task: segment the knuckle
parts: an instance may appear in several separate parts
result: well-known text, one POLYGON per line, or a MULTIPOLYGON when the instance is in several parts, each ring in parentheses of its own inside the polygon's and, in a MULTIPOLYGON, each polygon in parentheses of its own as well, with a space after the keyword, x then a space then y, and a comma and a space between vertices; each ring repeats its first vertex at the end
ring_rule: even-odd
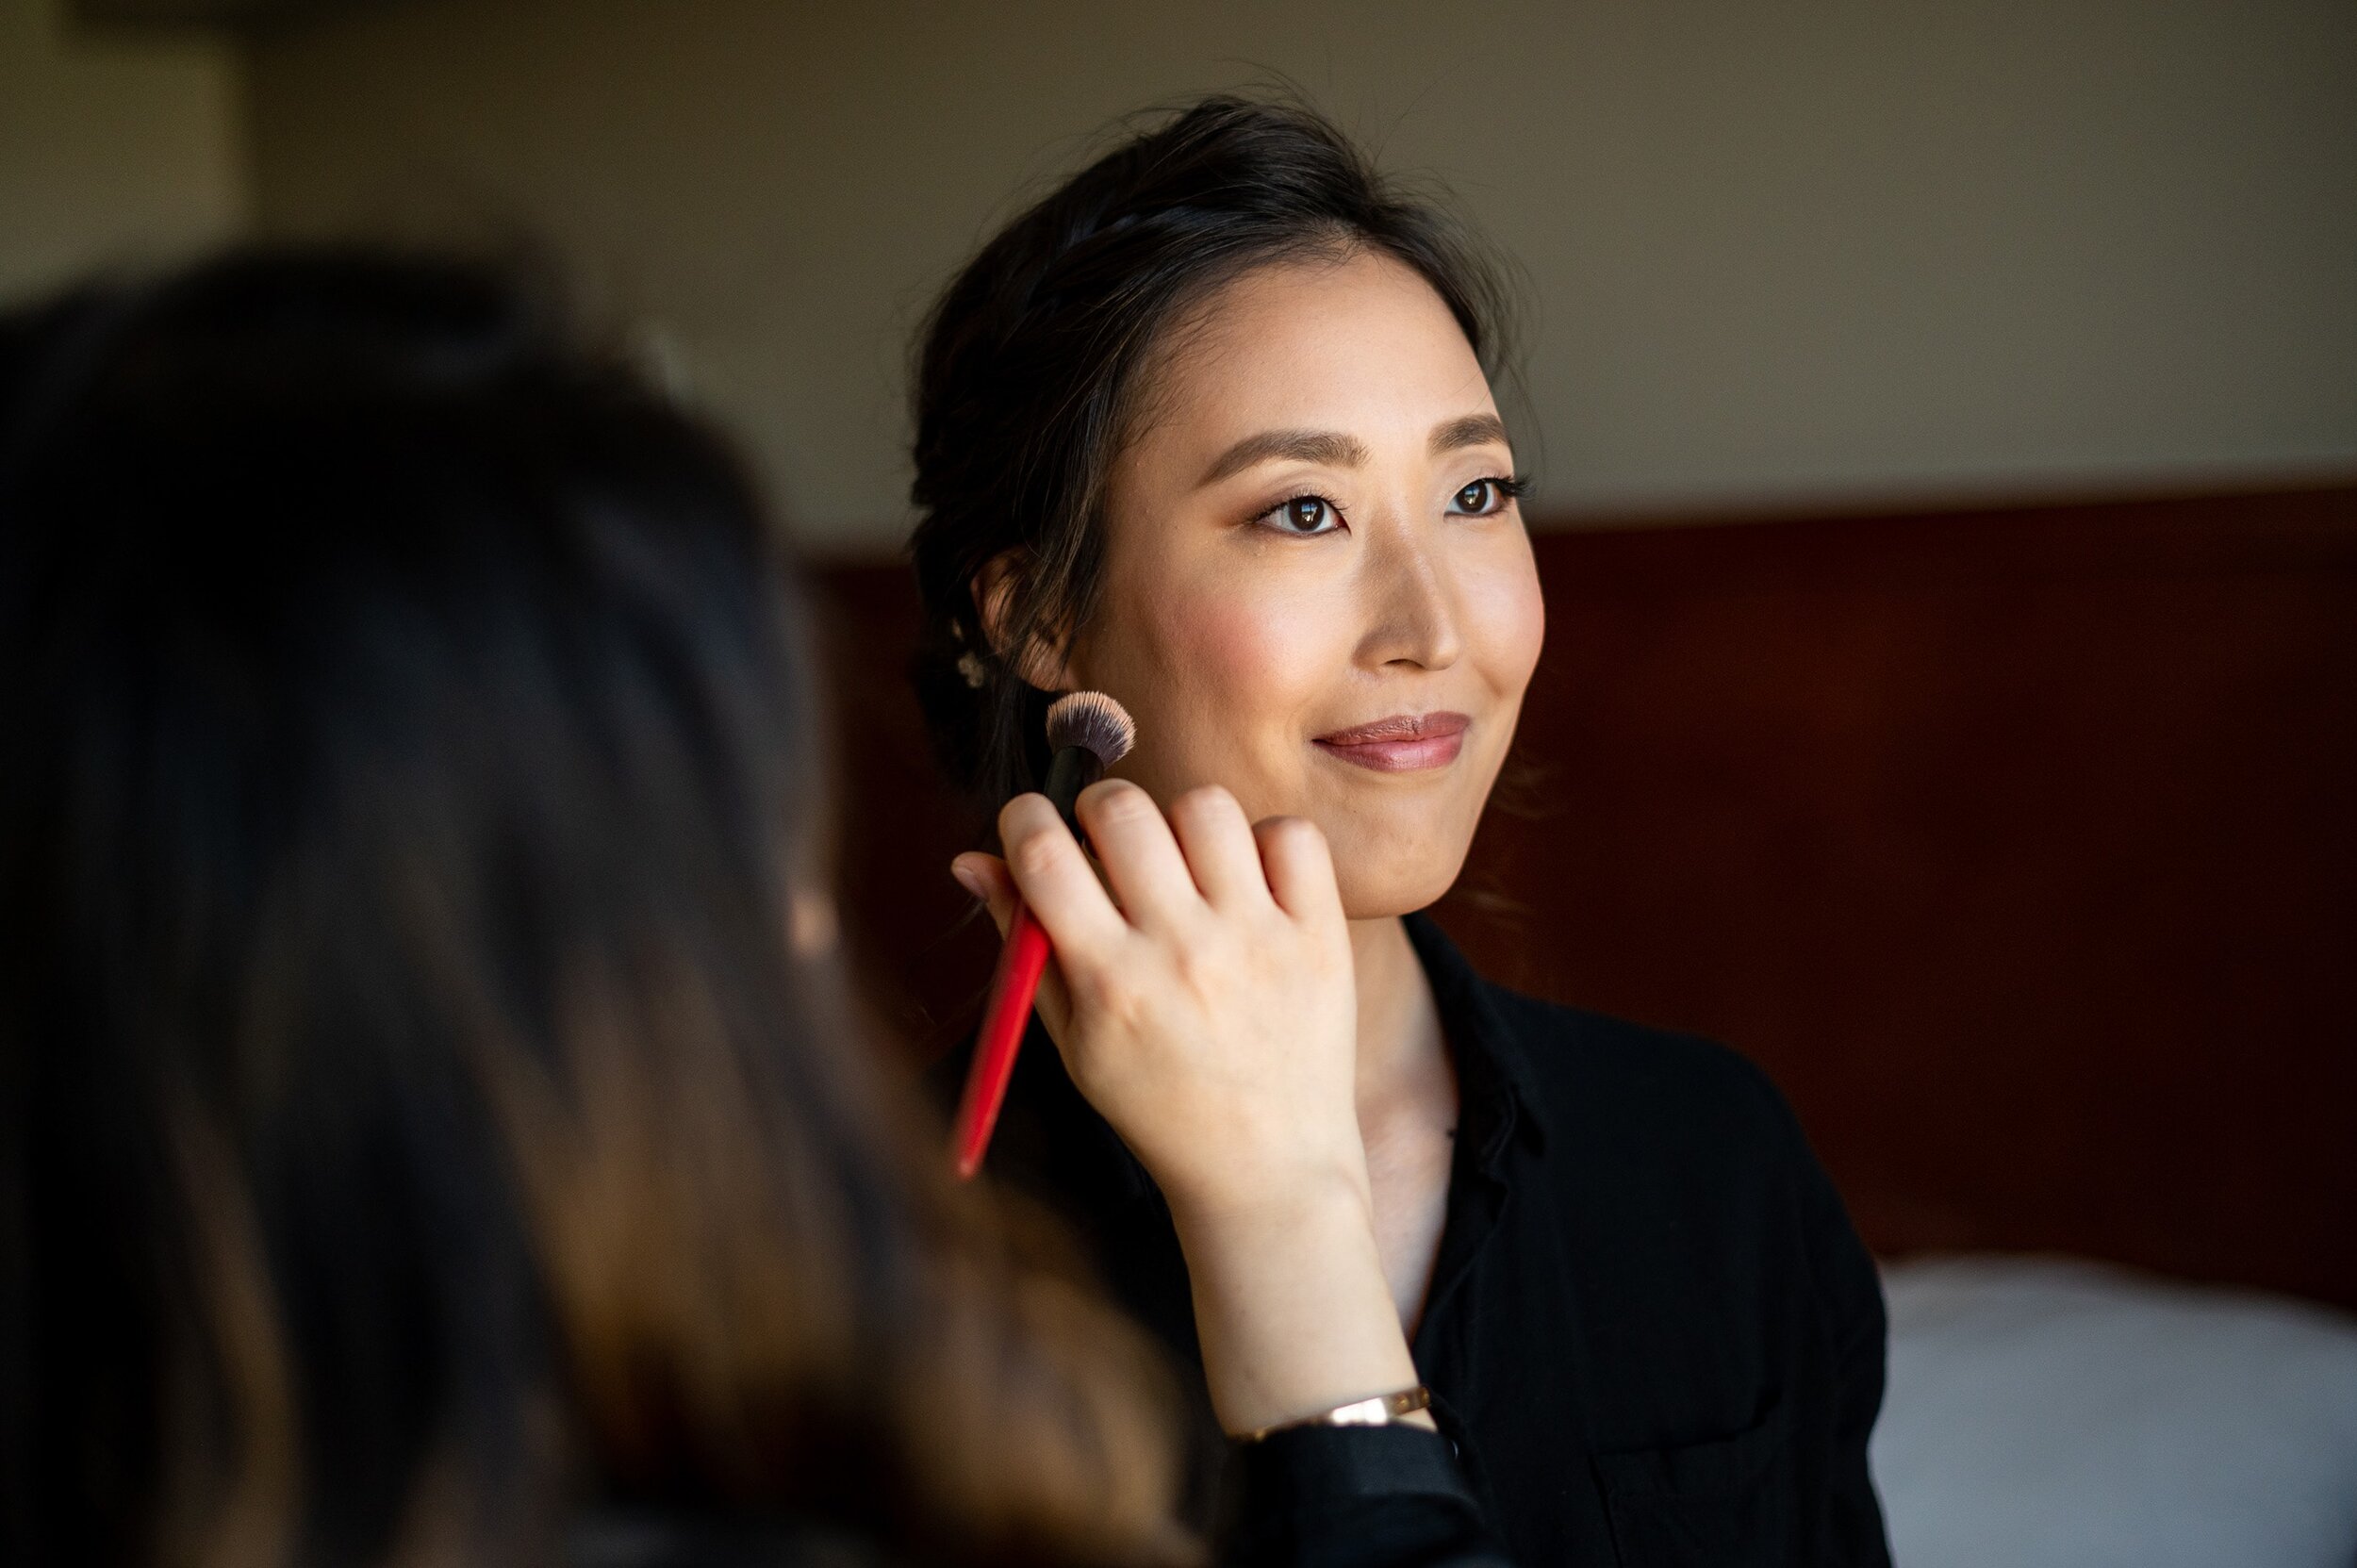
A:
POLYGON ((1095 787, 1102 792, 1096 797, 1096 808, 1099 817, 1109 823, 1119 826, 1134 825, 1155 815, 1152 800, 1144 789, 1122 781, 1108 781, 1095 787))
POLYGON ((1269 818, 1261 826, 1261 831, 1267 842, 1291 850, 1300 850, 1322 844, 1323 836, 1314 823, 1307 817, 1288 816, 1269 818))
POLYGON ((1080 954, 1059 952, 1056 962, 1063 974, 1069 999, 1075 1008, 1083 1012, 1101 1011, 1105 1003, 1106 987, 1104 975, 1096 966, 1084 962, 1080 954))
POLYGON ((1182 814, 1194 821, 1208 822, 1219 819, 1238 810, 1234 796, 1223 785, 1212 784, 1192 788, 1179 797, 1173 806, 1173 816, 1182 814))
POLYGON ((1173 946, 1172 964, 1180 976, 1198 990, 1216 989, 1256 963, 1270 949, 1261 926, 1253 918, 1237 919, 1207 911, 1182 926, 1173 946))
POLYGON ((1093 976, 1088 990, 1093 1008, 1124 1032, 1134 1031, 1150 1019, 1153 1008, 1146 989, 1129 982, 1119 972, 1093 976))
POLYGON ((1029 832, 1036 831, 1039 821, 1038 809, 1046 805, 1045 799, 1027 792, 1011 798, 999 810, 997 820, 1002 843, 1011 846, 1029 832))
POLYGON ((1053 836, 1044 832, 1035 832, 1025 836, 1010 846, 1010 859, 1016 871, 1025 877, 1035 878, 1047 874, 1055 868, 1060 859, 1060 848, 1053 836))
POLYGON ((1189 987, 1197 987, 1204 982, 1219 975, 1225 967, 1201 933, 1190 933, 1190 937, 1175 944, 1171 958, 1172 966, 1179 980, 1189 987))

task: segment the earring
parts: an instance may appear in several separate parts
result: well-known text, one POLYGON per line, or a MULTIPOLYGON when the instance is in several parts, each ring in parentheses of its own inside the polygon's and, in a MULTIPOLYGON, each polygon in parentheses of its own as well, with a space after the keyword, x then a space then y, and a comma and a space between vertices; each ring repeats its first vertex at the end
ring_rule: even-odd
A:
POLYGON ((975 689, 980 689, 987 684, 988 676, 987 670, 981 660, 969 650, 959 656, 956 667, 969 687, 975 689))

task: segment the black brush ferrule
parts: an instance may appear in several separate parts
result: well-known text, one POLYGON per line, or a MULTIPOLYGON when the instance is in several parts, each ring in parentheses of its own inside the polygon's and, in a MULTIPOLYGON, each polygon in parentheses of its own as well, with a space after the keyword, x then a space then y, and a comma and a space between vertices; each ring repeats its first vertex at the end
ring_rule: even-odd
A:
POLYGON ((1049 765, 1043 791, 1054 805, 1076 838, 1086 841, 1075 811, 1076 797, 1091 784, 1103 777, 1103 764, 1097 753, 1086 746, 1073 745, 1057 750, 1049 765))

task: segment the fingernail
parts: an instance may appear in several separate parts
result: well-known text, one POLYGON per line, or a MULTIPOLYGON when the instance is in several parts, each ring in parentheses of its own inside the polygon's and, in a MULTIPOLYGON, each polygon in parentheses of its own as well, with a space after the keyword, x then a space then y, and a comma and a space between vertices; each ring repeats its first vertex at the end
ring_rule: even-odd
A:
POLYGON ((979 879, 975 876, 962 863, 953 863, 950 868, 951 877, 971 896, 979 900, 984 900, 985 894, 979 879))

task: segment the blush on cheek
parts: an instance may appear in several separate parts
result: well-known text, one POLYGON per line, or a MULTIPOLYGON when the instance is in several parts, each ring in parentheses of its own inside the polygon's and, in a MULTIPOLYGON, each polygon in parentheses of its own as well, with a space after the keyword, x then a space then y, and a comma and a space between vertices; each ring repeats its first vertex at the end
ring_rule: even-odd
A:
POLYGON ((1262 813, 1294 809, 1294 801, 1251 800, 1286 772, 1285 760, 1263 754, 1269 747, 1286 745, 1322 682, 1332 678, 1331 659, 1319 653, 1315 631, 1331 620, 1330 613, 1233 591, 1169 591, 1140 605, 1130 624, 1139 635, 1122 638, 1121 673, 1137 697, 1130 704, 1140 722, 1140 769, 1131 775, 1158 793, 1174 793, 1206 783, 1225 784, 1262 813))
POLYGON ((1292 618, 1233 596, 1220 596, 1197 604, 1174 626, 1173 647, 1195 674, 1195 684, 1223 706, 1247 718, 1274 711, 1290 711, 1295 704, 1292 691, 1307 667, 1298 623, 1289 624, 1292 618))

